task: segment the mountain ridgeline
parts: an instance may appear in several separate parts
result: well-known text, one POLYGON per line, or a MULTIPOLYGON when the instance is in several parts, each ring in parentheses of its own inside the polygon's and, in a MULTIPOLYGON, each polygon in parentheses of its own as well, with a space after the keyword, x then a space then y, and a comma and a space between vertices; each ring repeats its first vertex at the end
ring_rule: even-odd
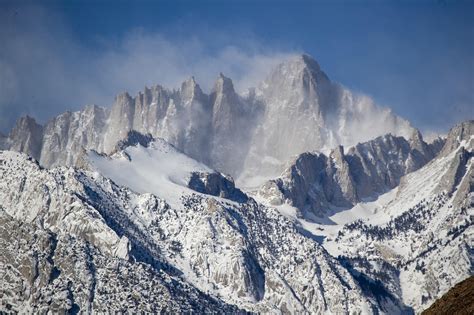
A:
POLYGON ((117 96, 111 108, 103 108, 95 105, 87 106, 81 111, 64 113, 52 119, 43 126, 30 117, 22 117, 6 139, 1 139, 0 144, 4 148, 26 153, 37 159, 42 166, 75 165, 83 149, 110 154, 117 142, 125 137, 132 130, 164 139, 191 157, 236 178, 243 178, 259 176, 266 178, 277 177, 284 169, 285 163, 293 156, 307 151, 329 149, 339 145, 351 145, 389 133, 407 137, 414 131, 408 122, 393 114, 388 109, 377 107, 369 97, 354 94, 338 84, 332 82, 311 57, 303 55, 294 57, 271 70, 267 78, 256 87, 241 95, 236 92, 231 79, 220 74, 211 92, 207 94, 203 92, 194 78, 187 79, 178 90, 171 90, 158 85, 145 89, 133 98, 126 92, 117 96))
POLYGON ((459 282, 474 274, 474 119, 453 126, 446 137, 429 143, 405 120, 374 104, 370 98, 355 94, 331 81, 312 58, 303 54, 280 64, 257 86, 242 94, 236 92, 230 79, 220 74, 210 94, 203 91, 192 77, 175 90, 154 85, 133 97, 126 93, 118 95, 110 108, 87 106, 78 112, 65 112, 41 126, 31 117, 21 117, 8 136, 0 136, 0 313, 95 313, 120 312, 178 313, 379 314, 411 314, 421 312, 459 282))
POLYGON ((273 199, 273 204, 280 204, 286 200, 299 209, 301 215, 308 218, 313 216, 322 217, 329 213, 331 209, 340 208, 350 208, 367 198, 375 198, 399 185, 401 177, 419 169, 437 156, 445 141, 440 138, 429 145, 424 141, 419 131, 415 130, 409 140, 388 134, 367 142, 357 144, 345 153, 343 146, 339 146, 328 154, 306 152, 296 157, 280 178, 270 180, 261 187, 260 194, 265 197, 273 199))

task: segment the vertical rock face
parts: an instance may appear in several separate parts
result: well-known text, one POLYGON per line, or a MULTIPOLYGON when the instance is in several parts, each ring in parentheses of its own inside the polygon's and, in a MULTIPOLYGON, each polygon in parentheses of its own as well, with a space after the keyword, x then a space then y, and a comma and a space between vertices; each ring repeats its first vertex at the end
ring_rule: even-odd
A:
POLYGON ((113 105, 112 106, 108 120, 108 125, 105 134, 104 139, 103 150, 106 152, 110 152, 114 147, 118 140, 125 138, 129 131, 132 129, 135 111, 135 103, 128 93, 124 93, 117 96, 113 105))
POLYGON ((93 105, 87 105, 84 110, 77 112, 67 112, 56 117, 50 121, 45 126, 42 141, 42 150, 39 159, 40 163, 45 166, 70 165, 74 165, 83 149, 97 149, 102 147, 108 112, 103 108, 93 105))
POLYGON ((445 174, 441 179, 437 189, 440 191, 446 191, 450 195, 454 192, 466 173, 468 169, 468 163, 471 158, 474 154, 468 151, 462 146, 456 153, 445 174))
MULTIPOLYGON (((346 206, 349 204, 355 204, 359 200, 356 186, 353 178, 351 172, 351 168, 344 154, 344 150, 342 146, 338 146, 336 149, 331 152, 330 157, 332 162, 331 166, 328 170, 332 183, 339 185, 331 185, 330 188, 339 186, 340 192, 336 189, 336 194, 332 193, 327 195, 335 196, 329 199, 332 200, 342 201, 343 202, 338 202, 340 206, 346 206)), ((330 192, 334 191, 332 188, 330 192)))
POLYGON ((435 156, 436 156, 439 151, 436 143, 432 146, 426 143, 423 139, 421 134, 419 130, 415 130, 409 140, 410 149, 409 156, 406 163, 407 172, 411 172, 416 170, 420 168, 424 165, 435 156))
POLYGON ((179 95, 180 105, 178 108, 178 114, 175 118, 179 135, 177 146, 185 153, 203 162, 208 162, 210 146, 209 144, 210 132, 210 122, 211 108, 208 101, 208 96, 204 94, 193 77, 183 83, 179 95))
POLYGON ((163 138, 190 156, 219 170, 244 180, 248 177, 270 178, 278 176, 284 169, 286 161, 303 152, 333 148, 338 144, 349 145, 391 132, 398 135, 410 134, 413 130, 408 123, 387 110, 378 108, 369 98, 356 95, 331 81, 311 57, 305 55, 295 57, 277 66, 261 84, 244 96, 236 94, 231 80, 220 74, 210 95, 205 94, 193 78, 186 80, 178 90, 168 90, 158 85, 150 88, 146 88, 135 97, 125 93, 118 95, 109 111, 92 105, 79 112, 60 114, 44 126, 45 131, 30 118, 22 119, 3 145, 14 150, 29 153, 47 167, 58 165, 74 165, 83 148, 109 153, 113 150, 118 141, 126 137, 130 130, 163 138))
POLYGON ((9 141, 11 144, 10 149, 16 151, 20 152, 25 153, 37 159, 38 159, 41 153, 43 131, 43 127, 41 125, 37 124, 35 120, 28 116, 26 116, 19 119, 14 127, 10 133, 9 137, 9 141))
POLYGON ((156 132, 158 128, 158 124, 164 117, 168 108, 170 99, 170 92, 158 85, 157 85, 150 88, 145 87, 144 92, 140 92, 135 99, 135 113, 133 123, 133 129, 142 133, 156 132))
POLYGON ((257 89, 256 96, 264 105, 264 112, 252 140, 251 147, 251 154, 247 157, 246 166, 254 171, 260 168, 268 169, 268 173, 275 173, 275 168, 271 164, 282 164, 291 156, 304 152, 322 148, 328 142, 328 135, 325 129, 325 121, 324 116, 328 108, 332 107, 330 97, 331 83, 325 74, 320 69, 318 64, 307 56, 301 56, 279 65, 257 89))
POLYGON ((474 127, 474 120, 470 120, 457 125, 450 130, 447 137, 446 142, 441 151, 442 156, 448 154, 458 147, 462 143, 466 143, 464 144, 471 143, 471 145, 473 141, 474 127))
MULTIPOLYGON (((472 192, 473 183, 472 180, 472 163, 471 161, 474 156, 474 121, 470 120, 462 123, 456 126, 449 131, 445 144, 440 153, 441 156, 454 155, 448 168, 438 184, 438 191, 444 191, 451 195, 458 188, 458 193, 466 195, 472 192)), ((456 199, 464 201, 469 198, 464 199, 459 196, 456 199)))
POLYGON ((360 185, 359 192, 361 197, 369 196, 375 193, 382 193, 396 186, 400 177, 405 174, 406 170, 405 162, 409 156, 410 150, 410 145, 404 138, 387 135, 365 143, 356 145, 355 147, 348 150, 349 159, 351 164, 355 166, 353 172, 356 182, 360 185))
POLYGON ((251 116, 254 112, 252 108, 235 92, 232 81, 221 73, 210 96, 212 107, 212 139, 211 164, 218 169, 223 170, 232 174, 238 174, 241 170, 244 161, 248 151, 249 141, 250 134, 254 127, 255 118, 251 116))
POLYGON ((397 186, 404 175, 420 168, 430 161, 435 156, 429 145, 424 142, 420 134, 417 130, 409 142, 402 137, 387 135, 365 143, 360 143, 353 147, 345 154, 342 146, 337 147, 328 155, 313 153, 305 153, 297 157, 281 178, 263 186, 261 193, 265 195, 280 195, 294 206, 299 209, 302 215, 309 215, 324 216, 327 210, 336 207, 350 207, 365 198, 375 197, 397 186))

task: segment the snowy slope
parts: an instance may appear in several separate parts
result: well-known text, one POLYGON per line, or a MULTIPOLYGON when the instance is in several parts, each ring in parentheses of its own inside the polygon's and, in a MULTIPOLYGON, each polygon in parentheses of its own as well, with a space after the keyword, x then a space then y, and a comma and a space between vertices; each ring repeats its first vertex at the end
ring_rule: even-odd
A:
MULTIPOLYGON (((93 171, 87 171, 68 168, 42 169, 34 160, 18 153, 3 151, 0 155, 0 196, 2 200, 1 212, 7 227, 0 238, 3 248, 0 264, 2 294, 26 290, 21 295, 9 294, 2 301, 1 309, 28 310, 75 310, 104 311, 114 299, 121 299, 112 310, 129 309, 133 304, 143 310, 181 312, 232 312, 236 310, 230 304, 252 311, 271 312, 282 310, 294 313, 336 313, 365 312, 370 309, 379 309, 378 303, 365 295, 348 271, 343 267, 309 236, 299 232, 299 228, 272 209, 260 205, 251 200, 240 203, 219 197, 196 193, 182 196, 180 207, 175 207, 150 193, 138 194, 93 171), (30 234, 45 235, 44 247, 49 250, 35 250, 37 238, 29 239, 30 234), (38 272, 21 273, 25 265, 37 264, 38 272), (9 228, 23 224, 25 228, 10 235, 5 234, 9 228), (128 297, 125 283, 130 283, 137 292, 128 297), (17 248, 21 248, 20 260, 11 259, 17 248), (60 288, 61 296, 55 295, 55 288, 60 288), (48 306, 47 301, 55 301, 53 306, 48 306), (29 284, 25 287, 21 287, 25 280, 29 284), (112 276, 115 271, 122 273, 112 276)), ((179 186, 182 174, 168 171, 167 174, 175 180, 167 182, 179 186)), ((132 152, 138 148, 128 147, 125 151, 132 152)))
POLYGON ((146 204, 158 200, 152 196, 136 194, 97 174, 89 174, 70 168, 43 169, 33 160, 25 155, 9 151, 0 151, 0 235, 0 311, 29 313, 64 312, 121 312, 135 308, 150 312, 234 312, 238 310, 202 293, 176 276, 172 269, 166 268, 166 260, 161 257, 135 223, 131 222, 124 214, 129 209, 144 214, 146 204), (142 200, 143 205, 137 204, 133 200, 142 200), (153 252, 153 260, 148 259, 153 252))
MULTIPOLYGON (((306 283, 315 290, 314 297, 303 303, 299 300, 301 281, 306 282, 305 278, 295 277, 295 273, 314 273, 313 266, 298 266, 281 252, 274 249, 283 247, 307 258, 300 260, 318 259, 319 268, 326 268, 329 278, 345 273, 345 281, 351 281, 349 274, 344 270, 333 271, 335 261, 331 259, 326 262, 327 256, 318 244, 298 233, 298 228, 282 220, 274 210, 259 206, 251 200, 243 204, 219 198, 209 199, 209 195, 199 194, 187 187, 191 172, 214 172, 208 168, 184 155, 162 140, 158 140, 145 147, 139 145, 127 147, 109 157, 91 152, 89 156, 93 169, 107 175, 117 182, 140 192, 151 192, 164 199, 171 209, 163 212, 129 212, 130 218, 142 226, 143 230, 150 231, 150 236, 162 249, 170 264, 176 266, 187 280, 202 290, 220 297, 226 301, 251 310, 268 310, 285 308, 294 312, 300 310, 321 310, 327 307, 332 308, 330 300, 337 298, 319 290, 329 290, 334 293, 329 287, 323 288, 321 283, 306 283), (303 242, 304 247, 290 245, 303 242), (273 231, 276 227, 276 223, 280 232, 273 231), (265 240, 260 239, 266 234, 265 240), (324 307, 321 299, 325 300, 324 307), (285 285, 279 284, 282 280, 285 285)), ((371 303, 363 304, 346 304, 345 309, 360 308, 367 309, 371 303)), ((137 204, 144 204, 139 199, 137 204)))
POLYGON ((162 139, 158 139, 150 143, 148 147, 144 147, 140 145, 127 147, 122 151, 116 153, 110 157, 100 155, 93 151, 89 152, 89 159, 92 165, 98 172, 119 184, 130 188, 137 192, 143 193, 147 192, 152 193, 161 198, 166 200, 169 204, 175 207, 181 205, 180 199, 182 195, 194 193, 188 186, 189 181, 193 172, 214 172, 209 167, 190 158, 162 139))
MULTIPOLYGON (((473 130, 474 122, 469 121, 452 128, 445 145, 436 158, 420 169, 401 178, 400 185, 375 199, 361 202, 350 208, 331 212, 327 216, 311 222, 301 216, 299 210, 288 204, 283 204, 275 207, 284 215, 290 218, 311 234, 335 257, 355 275, 362 275, 371 281, 374 286, 373 292, 378 292, 382 297, 390 295, 403 304, 410 306, 417 312, 423 310, 455 284, 472 274, 473 264, 474 230, 473 226, 474 210, 474 180, 473 157, 474 139, 473 130)), ((269 205, 275 194, 260 194, 258 200, 269 205)))

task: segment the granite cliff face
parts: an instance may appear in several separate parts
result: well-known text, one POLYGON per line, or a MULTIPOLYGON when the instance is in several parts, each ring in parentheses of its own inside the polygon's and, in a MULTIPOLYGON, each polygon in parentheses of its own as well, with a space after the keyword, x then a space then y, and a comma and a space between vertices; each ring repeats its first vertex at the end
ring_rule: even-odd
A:
POLYGON ((276 205, 286 200, 301 211, 300 215, 308 217, 323 217, 333 209, 351 207, 367 198, 375 198, 399 185, 401 177, 424 166, 438 154, 439 144, 431 145, 425 143, 419 131, 414 131, 412 137, 408 140, 402 137, 397 137, 389 134, 364 143, 359 143, 345 152, 343 147, 339 146, 327 155, 320 153, 303 153, 294 160, 280 178, 268 182, 260 189, 260 194, 273 200, 276 205))
MULTIPOLYGON (((193 312, 238 311, 234 308, 206 295, 178 278, 161 257, 157 247, 150 243, 139 227, 124 212, 131 207, 136 211, 147 211, 146 205, 158 201, 151 195, 139 196, 98 175, 67 168, 43 169, 33 160, 25 155, 3 150, 0 154, 0 197, 2 201, 0 208, 0 241, 2 252, 0 256, 1 294, 1 310, 11 312, 44 312, 51 311, 76 313, 81 312, 122 311, 132 308, 138 308, 152 312, 193 312), (135 205, 131 200, 139 198, 142 202, 135 205)), ((155 207, 167 207, 162 201, 155 207)))
POLYGON ((43 127, 37 123, 32 117, 26 116, 18 119, 16 126, 12 129, 8 138, 4 142, 4 146, 9 149, 16 151, 25 153, 36 158, 40 156, 42 147, 43 127))
POLYGON ((467 121, 452 128, 440 153, 423 167, 402 177, 398 186, 390 192, 373 202, 374 212, 369 216, 362 216, 344 225, 325 245, 333 255, 337 253, 346 264, 363 273, 373 280, 378 281, 393 294, 400 297, 404 304, 412 306, 414 310, 418 312, 426 308, 456 284, 472 275, 474 256, 474 227, 473 223, 474 209, 474 186, 473 165, 474 136, 473 132, 474 121, 467 121))
POLYGON ((285 162, 294 155, 313 150, 327 150, 339 144, 350 145, 388 133, 406 136, 412 132, 409 123, 393 114, 388 110, 377 107, 368 97, 358 96, 330 80, 312 57, 301 55, 284 62, 271 72, 267 79, 244 96, 236 94, 231 79, 220 74, 210 95, 204 93, 193 78, 186 80, 178 90, 169 90, 158 85, 138 93, 135 98, 126 93, 118 95, 109 110, 96 106, 88 106, 80 112, 67 112, 54 118, 43 127, 36 124, 32 118, 21 118, 7 140, 9 149, 29 154, 46 167, 61 165, 74 165, 83 148, 87 150, 92 149, 104 153, 110 153, 118 141, 124 138, 132 130, 164 139, 188 155, 236 178, 265 178, 278 176, 284 169, 285 162))

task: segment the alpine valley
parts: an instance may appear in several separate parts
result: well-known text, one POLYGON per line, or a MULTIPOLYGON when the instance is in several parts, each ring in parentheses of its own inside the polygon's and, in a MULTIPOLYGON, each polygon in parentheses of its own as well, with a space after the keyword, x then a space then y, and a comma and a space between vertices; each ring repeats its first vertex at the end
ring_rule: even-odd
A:
POLYGON ((359 95, 330 80, 311 56, 297 55, 279 64, 260 84, 244 93, 236 93, 231 79, 220 73, 210 94, 203 91, 193 77, 185 81, 178 90, 155 85, 133 97, 126 93, 118 95, 110 108, 88 105, 82 111, 61 113, 43 125, 30 116, 21 117, 8 135, 0 137, 0 313, 114 313, 118 312, 187 313, 396 314, 421 313, 453 287, 474 274, 474 119, 458 123, 446 136, 429 142, 406 120, 375 104, 370 97, 359 95))

